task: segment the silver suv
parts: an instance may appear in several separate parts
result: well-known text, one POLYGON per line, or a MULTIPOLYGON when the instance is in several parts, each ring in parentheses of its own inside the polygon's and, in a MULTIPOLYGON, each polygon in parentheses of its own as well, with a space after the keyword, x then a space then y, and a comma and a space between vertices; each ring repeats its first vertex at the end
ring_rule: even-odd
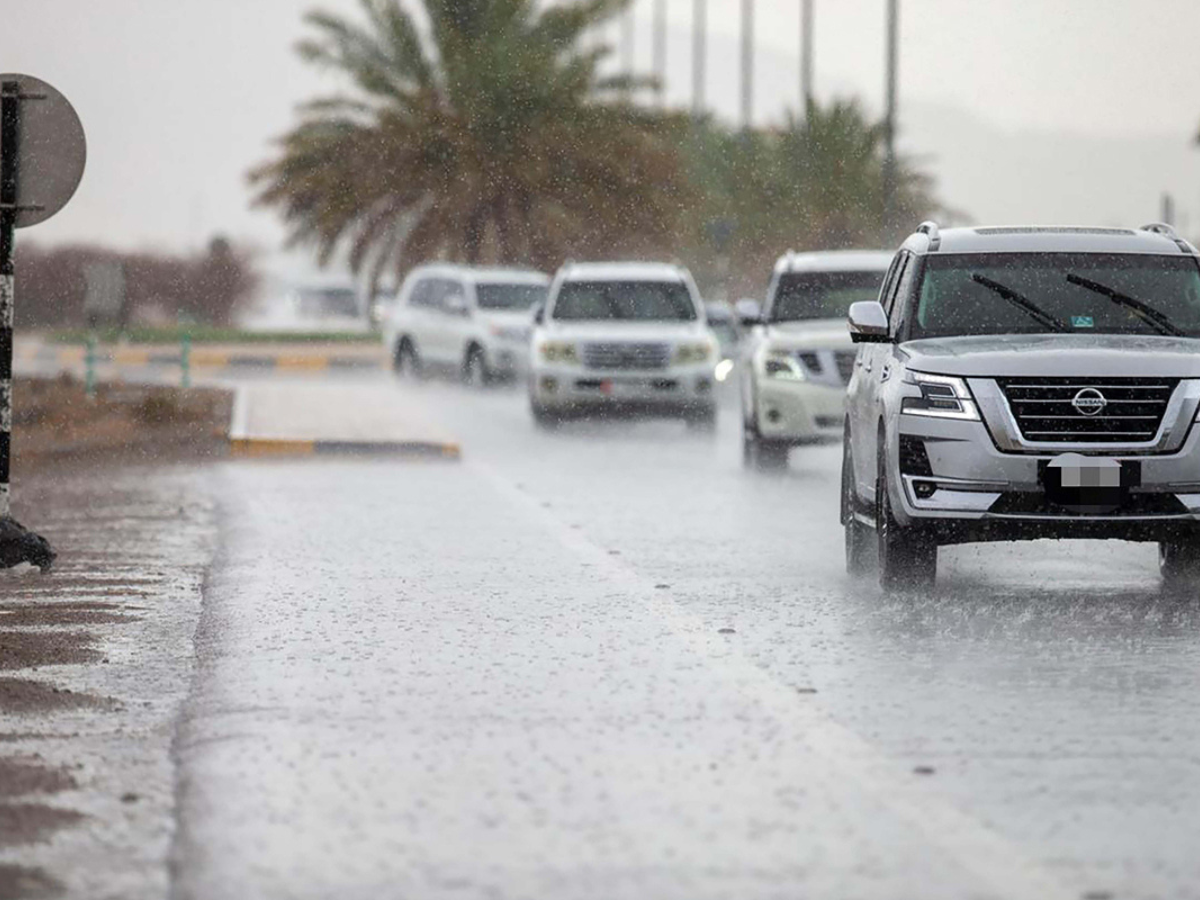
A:
POLYGON ((1167 584, 1185 585, 1200 573, 1200 429, 1193 427, 1200 405, 1200 255, 1164 224, 1140 229, 997 227, 943 229, 926 222, 900 247, 885 278, 879 299, 850 306, 850 332, 860 346, 848 390, 841 502, 848 571, 856 575, 867 568, 870 542, 877 542, 880 579, 885 588, 932 585, 940 544, 1050 538, 1100 538, 1159 542, 1161 570, 1167 584))

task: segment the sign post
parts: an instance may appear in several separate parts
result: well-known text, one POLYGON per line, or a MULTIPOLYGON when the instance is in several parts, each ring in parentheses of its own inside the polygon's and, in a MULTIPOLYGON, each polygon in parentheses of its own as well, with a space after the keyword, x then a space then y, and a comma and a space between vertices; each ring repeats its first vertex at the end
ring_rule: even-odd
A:
POLYGON ((72 196, 81 179, 86 159, 86 144, 80 120, 68 101, 50 85, 26 75, 0 74, 0 567, 8 568, 25 561, 47 571, 56 556, 46 539, 29 531, 10 517, 10 467, 11 449, 13 332, 15 292, 14 242, 16 228, 37 224, 60 210, 72 196))

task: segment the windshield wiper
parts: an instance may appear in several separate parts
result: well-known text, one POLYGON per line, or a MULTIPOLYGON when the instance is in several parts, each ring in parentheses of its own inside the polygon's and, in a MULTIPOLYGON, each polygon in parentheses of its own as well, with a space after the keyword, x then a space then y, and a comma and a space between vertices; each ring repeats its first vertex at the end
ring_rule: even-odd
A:
POLYGON ((1044 327, 1055 332, 1067 332, 1071 330, 1067 324, 1039 307, 1023 295, 1003 284, 978 273, 971 274, 972 280, 986 287, 1022 310, 1044 327))
POLYGON ((1144 322, 1164 335, 1170 336, 1185 337, 1186 333, 1173 324, 1165 315, 1142 301, 1118 291, 1108 286, 1069 272, 1065 278, 1071 283, 1107 297, 1113 302, 1130 310, 1144 322))

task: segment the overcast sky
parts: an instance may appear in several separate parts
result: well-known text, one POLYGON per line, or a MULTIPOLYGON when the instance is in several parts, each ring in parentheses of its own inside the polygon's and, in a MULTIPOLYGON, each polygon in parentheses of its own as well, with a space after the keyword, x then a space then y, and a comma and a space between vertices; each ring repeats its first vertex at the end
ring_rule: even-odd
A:
MULTIPOLYGON (((906 150, 921 157, 938 179, 943 200, 978 221, 1138 223, 1156 217, 1160 192, 1170 189, 1193 232, 1200 231, 1200 152, 1188 144, 1200 123, 1200 3, 1195 0, 901 0, 901 122, 906 150)), ((295 103, 331 87, 328 78, 300 64, 291 49, 302 33, 301 14, 315 5, 353 14, 358 0, 2 0, 4 29, 0 34, 0 67, 46 79, 73 100, 89 135, 89 167, 79 194, 57 218, 22 235, 44 241, 89 240, 134 247, 190 248, 218 231, 255 242, 268 253, 278 247, 282 232, 271 212, 250 211, 243 173, 270 152, 270 139, 289 127, 295 103)), ((817 98, 859 95, 874 113, 882 108, 885 0, 816 0, 815 61, 817 98)), ((779 122, 798 96, 799 0, 756 0, 756 122, 779 122)), ((707 96, 716 113, 732 120, 737 115, 739 0, 709 0, 710 58, 707 96)), ((685 106, 691 103, 690 35, 693 0, 669 0, 668 101, 685 106)), ((651 0, 637 0, 636 64, 649 70, 651 0)))

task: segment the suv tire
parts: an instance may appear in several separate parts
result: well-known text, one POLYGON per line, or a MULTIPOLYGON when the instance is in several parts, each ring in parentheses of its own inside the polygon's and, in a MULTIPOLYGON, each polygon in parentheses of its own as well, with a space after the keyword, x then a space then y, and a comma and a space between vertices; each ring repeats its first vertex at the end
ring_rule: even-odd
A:
POLYGON ((845 562, 847 574, 853 577, 865 575, 869 567, 870 543, 870 529, 858 520, 855 516, 857 501, 854 490, 854 471, 848 433, 845 440, 842 470, 841 513, 844 528, 845 562))
POLYGON ((1159 565, 1164 587, 1174 591, 1194 590, 1200 586, 1200 538, 1191 538, 1184 537, 1159 542, 1159 565))
POLYGON ((393 354, 392 364, 394 373, 403 377, 418 379, 422 376, 422 367, 420 359, 415 347, 409 338, 403 337, 398 343, 393 354))
POLYGON ((480 388, 485 387, 491 383, 493 379, 492 374, 487 365, 485 354, 480 347, 473 345, 468 350, 462 367, 462 380, 464 384, 470 387, 480 388))
POLYGON ((876 490, 876 525, 878 548, 878 564, 880 585, 886 592, 931 589, 935 585, 938 550, 937 543, 917 529, 900 525, 893 515, 882 444, 876 490))
POLYGON ((785 442, 764 440, 750 423, 743 423, 743 464, 745 468, 760 471, 775 471, 787 468, 790 445, 785 442))
POLYGON ((558 427, 562 417, 556 412, 534 401, 532 401, 530 409, 535 425, 542 430, 552 430, 558 427))

